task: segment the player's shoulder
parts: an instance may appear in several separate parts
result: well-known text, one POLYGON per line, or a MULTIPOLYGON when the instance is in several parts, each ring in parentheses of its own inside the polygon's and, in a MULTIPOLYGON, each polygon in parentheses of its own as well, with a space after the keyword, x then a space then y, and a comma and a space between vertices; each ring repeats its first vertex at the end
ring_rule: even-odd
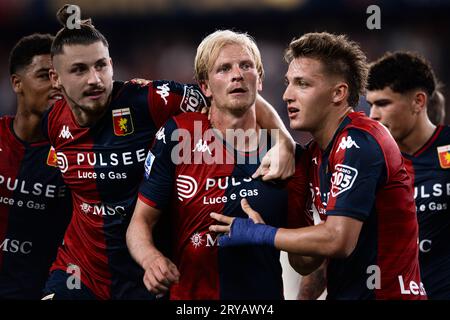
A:
POLYGON ((67 122, 71 117, 72 111, 64 97, 56 102, 43 114, 42 120, 49 129, 53 127, 58 127, 59 123, 67 122))
POLYGON ((0 125, 2 128, 3 129, 5 127, 9 126, 12 121, 13 121, 14 117, 9 115, 5 115, 0 117, 0 125))
POLYGON ((362 112, 353 112, 348 115, 349 120, 344 129, 348 130, 353 129, 358 130, 362 132, 366 132, 373 136, 377 136, 377 135, 381 136, 390 135, 389 131, 379 122, 368 117, 362 112))
POLYGON ((199 86, 195 84, 191 84, 181 83, 171 80, 150 80, 146 86, 150 88, 152 92, 154 92, 162 98, 166 98, 173 94, 186 97, 193 99, 195 97, 199 98, 202 97, 199 86))
POLYGON ((200 127, 203 132, 206 128, 210 127, 208 118, 207 114, 202 114, 199 112, 188 112, 186 113, 182 113, 173 117, 172 119, 173 119, 179 129, 185 129, 189 131, 194 131, 196 127, 197 128, 200 127))
POLYGON ((71 110, 69 107, 65 98, 61 98, 63 99, 58 100, 46 111, 45 116, 52 117, 60 117, 60 115, 67 112, 71 112, 71 110))
POLYGON ((354 112, 349 115, 350 122, 345 127, 339 134, 339 142, 343 142, 345 136, 348 136, 346 140, 349 145, 354 143, 350 141, 356 139, 364 143, 371 145, 378 145, 385 153, 389 153, 397 151, 399 152, 398 146, 387 128, 379 122, 369 118, 362 112, 354 112))
POLYGON ((440 140, 442 140, 442 142, 446 142, 450 143, 450 125, 439 125, 436 130, 440 130, 440 132, 438 138, 440 140))
POLYGON ((14 118, 13 116, 6 115, 0 117, 0 135, 1 137, 5 137, 5 135, 8 135, 11 129, 11 124, 14 118))
POLYGON ((450 126, 446 125, 440 125, 438 126, 437 126, 433 135, 430 139, 431 143, 430 142, 430 146, 433 150, 437 148, 438 153, 447 152, 450 148, 450 126))
POLYGON ((305 147, 298 143, 296 143, 295 146, 295 159, 297 160, 305 156, 307 149, 305 147))
POLYGON ((149 83, 147 84, 140 84, 132 80, 126 81, 120 81, 116 80, 113 82, 112 97, 113 103, 119 103, 130 102, 133 106, 133 102, 141 96, 143 100, 147 99, 149 83))

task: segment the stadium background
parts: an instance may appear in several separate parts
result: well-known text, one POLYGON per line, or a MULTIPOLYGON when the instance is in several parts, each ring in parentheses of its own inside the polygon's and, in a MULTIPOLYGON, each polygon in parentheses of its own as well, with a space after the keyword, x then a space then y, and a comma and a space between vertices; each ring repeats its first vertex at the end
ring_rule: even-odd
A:
MULTIPOLYGON (((288 123, 285 105, 281 99, 284 88, 284 76, 286 65, 282 58, 284 49, 293 38, 307 32, 322 31, 348 34, 351 39, 359 42, 371 62, 386 51, 405 50, 417 51, 430 60, 438 78, 444 85, 443 93, 447 99, 446 124, 450 121, 449 99, 450 87, 450 41, 449 0, 397 0, 391 1, 341 0, 127 0, 0 0, 0 115, 15 113, 15 97, 11 88, 8 70, 8 54, 14 44, 20 37, 35 32, 54 33, 60 28, 55 17, 56 10, 66 3, 80 5, 82 18, 92 17, 94 24, 106 37, 110 44, 110 52, 114 62, 115 79, 124 80, 136 77, 151 79, 170 79, 182 82, 193 82, 193 62, 196 48, 204 36, 218 29, 229 28, 239 31, 246 31, 255 38, 261 51, 266 74, 262 93, 278 110, 284 121, 288 123), (369 30, 365 24, 370 14, 366 13, 367 6, 377 4, 381 10, 381 30, 369 30)), ((299 280, 295 277, 285 281, 287 298, 293 298, 299 280)), ((308 140, 307 134, 292 133, 298 141, 304 142, 308 140)), ((363 98, 358 108, 367 111, 367 106, 363 98)))

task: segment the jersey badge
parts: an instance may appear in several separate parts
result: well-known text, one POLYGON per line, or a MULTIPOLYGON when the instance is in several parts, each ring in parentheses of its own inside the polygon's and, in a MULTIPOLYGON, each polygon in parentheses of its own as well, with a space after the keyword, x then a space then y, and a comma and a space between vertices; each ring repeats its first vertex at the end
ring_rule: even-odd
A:
POLYGON ((446 169, 450 168, 450 145, 445 145, 447 146, 441 146, 437 147, 437 149, 440 165, 442 168, 446 169))
POLYGON ((130 110, 130 108, 125 108, 121 109, 117 109, 112 111, 113 119, 114 134, 117 136, 125 136, 133 133, 134 129, 133 122, 130 110))

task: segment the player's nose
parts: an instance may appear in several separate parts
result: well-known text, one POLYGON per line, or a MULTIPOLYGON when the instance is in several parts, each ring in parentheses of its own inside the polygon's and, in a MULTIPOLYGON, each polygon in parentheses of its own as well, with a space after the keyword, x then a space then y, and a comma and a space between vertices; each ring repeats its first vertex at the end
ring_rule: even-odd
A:
POLYGON ((97 70, 94 69, 96 68, 91 68, 89 73, 88 84, 97 84, 101 82, 101 79, 99 74, 97 70))
POLYGON ((379 121, 381 120, 381 115, 377 107, 375 106, 371 106, 370 111, 370 115, 369 113, 370 118, 374 120, 379 121))

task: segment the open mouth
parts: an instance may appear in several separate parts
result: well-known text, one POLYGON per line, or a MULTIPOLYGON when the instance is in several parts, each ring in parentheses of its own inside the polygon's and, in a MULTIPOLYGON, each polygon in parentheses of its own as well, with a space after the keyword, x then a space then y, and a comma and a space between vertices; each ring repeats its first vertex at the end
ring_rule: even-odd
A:
POLYGON ((234 89, 229 92, 231 94, 235 94, 244 93, 248 90, 246 90, 243 88, 236 88, 234 89))
POLYGON ((85 96, 90 98, 93 99, 99 99, 105 91, 104 89, 99 89, 90 91, 84 93, 85 96))
POLYGON ((294 107, 288 107, 288 111, 289 115, 293 115, 299 112, 300 110, 294 107))

